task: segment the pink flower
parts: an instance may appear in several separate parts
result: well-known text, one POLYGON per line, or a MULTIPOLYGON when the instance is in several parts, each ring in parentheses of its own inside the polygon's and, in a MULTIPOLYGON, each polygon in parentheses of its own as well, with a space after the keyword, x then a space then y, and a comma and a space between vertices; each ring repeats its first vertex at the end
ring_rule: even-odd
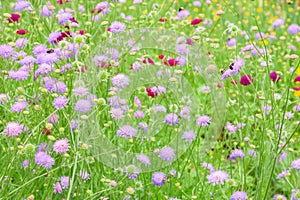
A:
POLYGON ((7 19, 9 23, 18 22, 20 18, 20 15, 18 14, 12 13, 10 18, 7 18, 7 19))
POLYGON ((245 86, 252 84, 254 81, 250 74, 246 75, 243 75, 240 80, 240 83, 245 86))
POLYGON ((270 73, 270 77, 273 82, 278 82, 281 78, 282 77, 278 76, 276 72, 274 71, 270 73))
POLYGON ((27 31, 23 29, 21 29, 15 32, 18 33, 16 34, 23 35, 27 33, 27 31))
POLYGON ((57 154, 66 153, 70 147, 68 143, 69 142, 68 139, 61 139, 59 140, 58 140, 54 143, 53 148, 53 149, 57 154))
POLYGON ((195 18, 195 19, 191 21, 191 25, 196 25, 202 22, 204 20, 197 18, 195 18))

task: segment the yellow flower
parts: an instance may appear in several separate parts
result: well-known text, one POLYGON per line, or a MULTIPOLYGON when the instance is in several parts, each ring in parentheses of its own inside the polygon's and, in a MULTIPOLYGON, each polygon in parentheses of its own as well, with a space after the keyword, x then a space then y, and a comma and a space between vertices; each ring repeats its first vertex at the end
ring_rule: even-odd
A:
POLYGON ((216 15, 215 15, 213 19, 215 21, 217 21, 220 17, 216 15))
POLYGON ((200 10, 198 8, 194 8, 194 12, 198 12, 200 10))
POLYGON ((300 69, 299 67, 296 71, 296 74, 299 75, 300 75, 300 69))
POLYGON ((300 97, 300 91, 295 91, 294 94, 295 97, 300 97))
POLYGON ((258 9, 257 7, 257 12, 259 13, 263 12, 263 8, 259 7, 258 9))
POLYGON ((246 18, 247 17, 251 14, 247 11, 245 13, 246 18))

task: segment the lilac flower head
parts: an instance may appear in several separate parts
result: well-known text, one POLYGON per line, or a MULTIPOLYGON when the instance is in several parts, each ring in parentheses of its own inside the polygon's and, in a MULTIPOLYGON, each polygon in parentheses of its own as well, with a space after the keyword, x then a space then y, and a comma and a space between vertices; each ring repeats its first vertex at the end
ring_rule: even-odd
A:
POLYGON ((136 110, 138 111, 134 112, 134 115, 135 119, 139 119, 144 118, 144 114, 142 110, 136 110))
POLYGON ((69 144, 69 140, 67 139, 59 139, 61 140, 57 140, 54 144, 53 147, 53 151, 57 153, 57 154, 66 153, 70 147, 69 144))
POLYGON ((165 116, 165 123, 166 123, 173 126, 177 126, 178 124, 178 116, 176 114, 172 113, 168 114, 165 116))
POLYGON ((74 110, 78 111, 76 112, 84 113, 90 111, 92 109, 92 105, 90 101, 86 100, 78 100, 75 105, 74 110))
POLYGON ((288 33, 292 35, 293 35, 297 34, 300 30, 300 26, 297 24, 293 24, 289 26, 288 29, 288 33))
POLYGON ((16 122, 8 122, 4 130, 4 134, 10 137, 12 137, 17 136, 23 132, 24 125, 22 125, 16 122))
POLYGON ((154 111, 155 114, 159 112, 166 112, 166 108, 164 106, 160 105, 155 105, 150 108, 154 111))
POLYGON ((141 108, 142 106, 141 102, 137 96, 135 96, 134 99, 134 104, 138 106, 138 108, 141 108))
POLYGON ((273 28, 276 28, 274 29, 278 28, 284 24, 284 20, 282 19, 278 19, 274 21, 273 24, 273 28))
POLYGON ((36 56, 40 54, 45 53, 47 52, 47 48, 46 45, 42 44, 40 44, 35 46, 34 45, 33 52, 35 56, 36 56))
POLYGON ((211 118, 209 116, 205 115, 204 115, 200 117, 199 117, 196 122, 197 126, 200 126, 205 127, 209 125, 210 123, 211 118))
POLYGON ((294 160, 291 164, 291 168, 297 170, 299 170, 300 168, 300 159, 298 159, 294 160))
POLYGON ((128 165, 130 166, 127 166, 125 170, 126 174, 127 175, 129 179, 136 179, 138 176, 140 172, 140 171, 137 167, 133 165, 128 165))
POLYGON ((236 45, 236 39, 234 38, 229 38, 227 42, 227 46, 232 47, 236 45))
POLYGON ((40 15, 46 17, 50 16, 54 14, 54 10, 53 9, 49 9, 50 6, 52 6, 50 2, 48 2, 48 4, 43 6, 41 10, 40 11, 40 15))
POLYGON ((256 152, 253 150, 249 150, 248 153, 248 155, 254 158, 257 156, 256 152))
POLYGON ((117 87, 122 89, 123 88, 129 85, 130 80, 129 79, 126 75, 122 74, 119 74, 115 76, 111 79, 113 85, 117 87))
POLYGON ((116 21, 112 22, 112 23, 110 27, 110 31, 113 33, 118 33, 122 32, 126 29, 126 25, 123 23, 116 21))
POLYGON ((274 196, 272 200, 287 200, 287 199, 284 195, 278 194, 274 195, 274 196))
POLYGON ((17 112, 17 113, 22 111, 23 110, 28 107, 28 105, 26 101, 21 101, 23 102, 16 102, 12 105, 11 110, 11 112, 17 112))
POLYGON ((54 184, 53 185, 54 191, 53 189, 54 194, 58 194, 56 193, 61 194, 62 192, 62 188, 60 183, 58 182, 54 184))
POLYGON ((68 101, 68 99, 64 96, 59 96, 55 98, 52 105, 53 105, 54 108, 58 109, 62 109, 67 105, 68 101))
POLYGON ((175 154, 174 150, 170 147, 166 147, 162 148, 159 152, 159 155, 162 160, 166 161, 170 161, 174 159, 175 158, 175 154))
POLYGON ((90 175, 86 172, 84 171, 80 171, 80 174, 79 174, 82 179, 85 180, 85 181, 90 179, 90 175))
POLYGON ((21 164, 21 168, 26 168, 28 166, 29 162, 28 160, 24 160, 21 164))
POLYGON ((232 124, 233 123, 227 122, 226 125, 226 129, 231 133, 235 133, 237 129, 237 127, 232 124))
POLYGON ((298 189, 293 189, 291 195, 290 196, 291 200, 300 200, 300 190, 298 189))
POLYGON ((213 187, 214 186, 218 184, 224 185, 224 181, 228 180, 229 175, 225 172, 220 170, 217 170, 212 172, 207 176, 208 182, 208 183, 212 183, 213 187))
POLYGON ((237 191, 232 194, 234 195, 231 195, 230 200, 247 200, 247 193, 242 191, 237 191))
POLYGON ((23 11, 24 10, 32 10, 32 8, 30 2, 24 0, 20 0, 18 1, 17 1, 15 6, 14 9, 19 12, 23 11))
POLYGON ((138 131, 129 125, 125 125, 123 126, 118 130, 117 131, 117 136, 120 137, 126 137, 126 138, 128 137, 133 138, 136 134, 137 132, 138 131))
POLYGON ((183 19, 189 16, 190 14, 191 13, 187 10, 183 10, 185 9, 182 10, 177 13, 177 17, 180 19, 183 19))
POLYGON ((207 169, 211 172, 215 171, 215 170, 212 165, 212 164, 204 162, 200 164, 202 165, 201 166, 206 169, 207 169))
POLYGON ((68 12, 65 12, 61 10, 60 12, 59 10, 58 17, 58 21, 60 25, 63 25, 67 22, 72 18, 73 18, 72 14, 68 12))
POLYGON ((35 163, 40 166, 44 167, 45 169, 49 169, 54 165, 55 161, 50 155, 44 152, 38 152, 35 156, 35 163))
POLYGON ((0 44, 0 57, 1 57, 5 59, 13 55, 14 54, 14 50, 11 46, 6 44, 2 44, 1 46, 0 44))
POLYGON ((123 110, 119 108, 112 108, 110 111, 111 116, 115 119, 121 119, 125 116, 123 114, 123 110))
POLYGON ((28 39, 24 38, 20 38, 16 40, 16 47, 18 48, 22 48, 28 44, 28 39))
POLYGON ((139 154, 136 156, 139 161, 148 166, 151 164, 150 161, 149 157, 147 155, 143 154, 139 154))
POLYGON ((230 155, 230 157, 229 155, 230 159, 234 160, 238 158, 244 158, 245 156, 244 152, 243 151, 239 149, 235 149, 230 155))
POLYGON ((277 179, 280 179, 284 177, 289 175, 290 174, 290 170, 285 170, 283 171, 277 175, 277 179))
POLYGON ((182 136, 182 138, 183 138, 188 142, 192 142, 195 138, 196 140, 196 135, 194 131, 185 131, 182 136))
POLYGON ((180 115, 181 118, 188 120, 190 120, 190 107, 189 106, 186 106, 182 107, 182 108, 179 115, 180 115))
POLYGON ((50 35, 48 36, 48 40, 47 41, 52 44, 56 44, 58 41, 58 39, 63 35, 59 32, 54 32, 50 33, 50 35))
POLYGON ((156 186, 160 187, 161 186, 166 182, 166 178, 167 178, 165 174, 162 172, 156 172, 152 174, 152 183, 156 186))
POLYGON ((71 180, 70 178, 66 176, 62 176, 60 179, 61 185, 63 189, 68 189, 69 183, 71 180))
POLYGON ((81 86, 77 87, 73 89, 73 94, 76 96, 86 96, 88 93, 88 88, 81 86))

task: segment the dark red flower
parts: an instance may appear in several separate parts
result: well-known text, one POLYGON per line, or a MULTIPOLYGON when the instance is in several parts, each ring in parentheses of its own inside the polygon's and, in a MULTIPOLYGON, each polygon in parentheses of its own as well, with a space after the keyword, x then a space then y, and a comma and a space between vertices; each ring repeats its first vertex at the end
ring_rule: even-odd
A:
POLYGON ((159 22, 166 22, 168 20, 166 19, 161 18, 160 17, 159 22))
POLYGON ((109 28, 108 26, 107 31, 110 32, 111 30, 110 26, 109 28))
POLYGON ((85 72, 87 70, 87 66, 83 66, 79 69, 75 70, 77 72, 85 72))
POLYGON ((61 35, 63 38, 68 37, 72 37, 70 32, 68 31, 63 31, 65 32, 61 32, 61 35))
POLYGON ((20 18, 20 15, 18 14, 12 13, 10 18, 7 18, 7 19, 9 23, 18 22, 20 18))
POLYGON ((15 32, 18 33, 16 34, 23 35, 27 33, 27 31, 23 29, 21 29, 15 32))
POLYGON ((300 76, 297 76, 294 80, 295 83, 300 82, 300 76))
POLYGON ((51 134, 51 130, 50 130, 46 128, 42 130, 41 133, 43 134, 50 135, 51 134))
POLYGON ((153 65, 154 65, 154 61, 150 58, 147 59, 148 63, 149 63, 153 65))
POLYGON ((167 65, 170 66, 176 66, 178 62, 174 59, 169 59, 167 65))
POLYGON ((247 74, 249 75, 243 75, 240 80, 240 83, 245 86, 249 85, 254 82, 254 79, 250 76, 252 75, 247 74))
POLYGON ((296 91, 300 91, 300 87, 293 87, 292 89, 296 91))
POLYGON ((196 25, 202 22, 204 20, 197 18, 195 18, 195 19, 191 21, 191 25, 196 25))
POLYGON ((86 34, 85 33, 84 30, 79 30, 79 34, 82 35, 86 34))
POLYGON ((149 94, 147 95, 153 98, 157 96, 158 94, 152 91, 151 88, 146 88, 146 92, 149 94))
POLYGON ((193 45, 194 43, 194 42, 191 38, 187 38, 186 41, 187 44, 189 45, 193 45))
POLYGON ((158 57, 160 58, 158 59, 163 59, 164 57, 163 53, 162 55, 161 53, 158 57))
POLYGON ((278 82, 281 78, 282 77, 278 76, 276 72, 274 71, 270 73, 270 77, 273 82, 278 82))
POLYGON ((74 19, 76 18, 70 18, 69 20, 74 23, 78 23, 77 24, 79 23, 74 19))
POLYGON ((67 3, 70 1, 68 0, 57 0, 57 4, 62 5, 62 4, 67 3))

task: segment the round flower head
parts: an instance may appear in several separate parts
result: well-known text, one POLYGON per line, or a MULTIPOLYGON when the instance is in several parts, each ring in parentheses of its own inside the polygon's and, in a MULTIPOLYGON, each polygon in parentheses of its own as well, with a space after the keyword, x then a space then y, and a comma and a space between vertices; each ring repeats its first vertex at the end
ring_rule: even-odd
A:
POLYGON ((291 164, 291 168, 297 170, 299 170, 300 168, 300 159, 298 159, 294 160, 291 164))
POLYGON ((59 96, 55 98, 52 105, 57 109, 62 109, 67 105, 68 99, 64 96, 59 96))
POLYGON ((133 138, 136 134, 137 132, 138 131, 129 125, 125 125, 121 127, 117 132, 117 136, 119 137, 123 136, 124 137, 128 137, 133 138))
POLYGON ((12 137, 17 136, 23 132, 24 125, 18 124, 20 123, 12 122, 8 122, 6 126, 4 131, 5 135, 10 136, 8 137, 12 137))
POLYGON ((125 171, 129 179, 135 179, 137 178, 139 173, 140 173, 140 171, 137 167, 133 165, 130 165, 126 167, 125 171))
POLYGON ((54 184, 53 185, 54 190, 53 191, 55 195, 57 193, 60 194, 62 193, 62 188, 60 183, 58 182, 54 184))
POLYGON ((291 199, 292 200, 300 200, 300 190, 298 189, 293 189, 290 197, 291 199))
POLYGON ((278 194, 274 195, 274 196, 272 200, 287 200, 287 199, 284 195, 278 194))
POLYGON ((205 115, 200 117, 199 117, 196 122, 197 126, 200 126, 205 127, 209 125, 211 118, 209 116, 205 115))
POLYGON ((228 178, 229 177, 227 173, 223 171, 219 170, 217 170, 212 172, 207 176, 208 182, 208 183, 212 183, 213 186, 217 185, 218 184, 224 185, 222 184, 224 184, 224 180, 225 182, 228 178))
POLYGON ((126 29, 126 25, 123 23, 116 21, 114 23, 113 21, 110 27, 110 31, 113 33, 118 33, 122 32, 126 29))
POLYGON ((245 86, 250 85, 252 83, 253 83, 254 80, 253 79, 251 76, 252 75, 243 75, 240 80, 240 83, 245 86))
POLYGON ((45 169, 49 169, 54 165, 55 161, 50 155, 44 152, 38 152, 35 156, 35 163, 40 166, 44 167, 45 169))
POLYGON ((194 131, 185 131, 182 136, 182 138, 183 138, 188 142, 192 142, 196 137, 196 135, 194 131))
POLYGON ((153 172, 152 179, 152 183, 156 186, 160 187, 161 186, 166 182, 166 178, 167 178, 165 174, 162 172, 155 172, 154 174, 153 172))
POLYGON ((276 28, 274 29, 278 28, 284 24, 284 20, 282 19, 278 19, 274 21, 273 24, 273 28, 276 28))
POLYGON ((11 112, 20 112, 26 108, 28 107, 28 105, 26 101, 22 101, 24 102, 18 102, 14 103, 12 107, 11 108, 11 112))
POLYGON ((163 148, 159 151, 160 158, 163 160, 168 161, 175 159, 173 158, 175 158, 175 154, 173 149, 170 147, 165 147, 163 148))
POLYGON ((73 94, 76 96, 86 96, 88 93, 88 88, 81 86, 77 87, 73 89, 73 94))
POLYGON ((86 100, 78 100, 75 105, 74 111, 75 110, 78 112, 84 113, 90 111, 92 109, 92 105, 90 101, 86 100))
POLYGON ((244 158, 245 156, 244 152, 243 151, 239 149, 235 149, 230 155, 230 157, 229 155, 230 159, 234 160, 238 158, 244 158))
POLYGON ((62 188, 64 189, 68 189, 69 183, 71 180, 70 178, 66 176, 62 176, 60 179, 62 188))
POLYGON ((227 42, 228 47, 232 47, 236 45, 236 39, 234 38, 229 38, 227 42))
POLYGON ((0 57, 1 57, 5 59, 13 55, 14 54, 14 50, 11 46, 6 44, 2 44, 1 46, 0 44, 0 57))
POLYGON ((122 89, 123 88, 129 85, 130 80, 129 79, 126 75, 122 74, 119 74, 115 76, 111 79, 113 85, 117 87, 122 89))
POLYGON ((143 154, 140 154, 136 156, 138 160, 144 164, 149 166, 151 164, 150 161, 149 157, 147 155, 143 154))
POLYGON ((280 75, 279 77, 275 71, 271 72, 270 73, 270 77, 273 82, 277 82, 281 79, 280 75))
POLYGON ((288 33, 292 35, 293 35, 297 34, 300 30, 300 26, 296 24, 293 24, 289 26, 288 29, 288 33))
POLYGON ((231 195, 230 200, 247 200, 247 193, 242 191, 237 191, 235 192, 231 195))
POLYGON ((57 153, 57 154, 66 153, 68 150, 70 148, 68 139, 59 139, 61 140, 57 140, 54 144, 53 147, 53 151, 57 153))
POLYGON ((168 114, 165 116, 165 122, 170 125, 175 126, 179 125, 178 124, 178 116, 176 114, 172 113, 168 114))

